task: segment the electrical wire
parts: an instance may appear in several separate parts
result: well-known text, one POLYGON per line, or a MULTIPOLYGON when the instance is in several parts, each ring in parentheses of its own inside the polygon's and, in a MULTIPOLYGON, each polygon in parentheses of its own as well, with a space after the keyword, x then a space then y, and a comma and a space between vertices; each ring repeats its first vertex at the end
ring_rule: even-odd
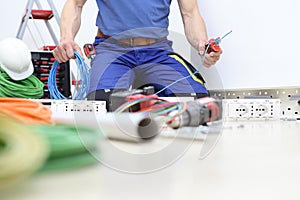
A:
MULTIPOLYGON (((75 86, 78 90, 79 91, 73 93, 72 98, 74 100, 83 100, 86 98, 90 84, 89 77, 90 71, 89 73, 89 68, 82 58, 79 53, 75 51, 74 54, 75 57, 77 62, 77 66, 79 70, 79 75, 81 79, 80 83, 77 82, 75 86)), ((56 82, 56 76, 57 70, 59 66, 59 61, 55 60, 49 73, 48 82, 48 88, 50 93, 50 97, 53 99, 69 99, 63 95, 58 89, 56 82)))
POLYGON ((11 97, 24 98, 37 99, 41 98, 44 94, 43 87, 44 89, 44 85, 36 76, 32 75, 25 79, 16 81, 10 78, 7 73, 1 70, 0 71, 0 97, 11 97))
MULTIPOLYGON (((178 79, 175 81, 166 86, 157 92, 155 94, 157 95, 163 91, 167 89, 173 85, 174 85, 179 82, 188 78, 198 73, 199 71, 200 70, 195 70, 195 72, 193 72, 193 73, 179 79, 178 79)), ((203 65, 206 57, 207 52, 210 46, 210 44, 209 42, 205 50, 202 61, 201 65, 203 65)))
POLYGON ((232 33, 232 30, 231 30, 225 34, 220 38, 219 43, 221 41, 230 34, 232 33))
POLYGON ((39 102, 27 99, 19 98, 0 97, 0 116, 4 116, 12 118, 19 122, 26 124, 54 124, 54 121, 52 119, 52 113, 50 109, 39 102))
POLYGON ((158 97, 143 97, 145 98, 136 99, 128 101, 123 104, 117 108, 114 112, 119 113, 123 112, 130 109, 131 107, 142 104, 143 103, 150 102, 147 104, 152 105, 145 108, 142 108, 135 112, 141 113, 146 116, 150 115, 154 117, 164 117, 164 123, 169 123, 178 116, 182 114, 187 108, 187 104, 184 102, 169 102, 165 100, 158 97), (170 116, 168 114, 173 111, 175 111, 174 115, 170 116))
MULTIPOLYGON (((195 72, 179 79, 171 83, 163 88, 154 94, 156 94, 156 95, 160 93, 173 85, 194 75, 200 72, 198 71, 200 70, 195 70, 195 72)), ((201 65, 202 67, 205 61, 208 50, 211 44, 212 43, 208 43, 206 46, 201 65)), ((217 38, 218 41, 216 42, 220 43, 221 41, 222 40, 231 33, 232 33, 232 30, 231 30, 228 32, 220 38, 217 38)))

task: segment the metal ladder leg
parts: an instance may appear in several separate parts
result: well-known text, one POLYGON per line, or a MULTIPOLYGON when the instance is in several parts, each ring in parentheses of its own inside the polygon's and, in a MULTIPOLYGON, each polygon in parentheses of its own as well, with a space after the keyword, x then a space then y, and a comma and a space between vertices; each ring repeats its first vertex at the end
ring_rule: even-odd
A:
MULTIPOLYGON (((58 45, 58 41, 54 32, 51 26, 51 25, 48 20, 44 20, 45 23, 51 36, 53 40, 55 45, 58 45)), ((59 18, 56 18, 57 12, 53 3, 52 0, 48 0, 48 3, 58 24, 59 24, 59 18)), ((38 1, 40 0, 35 0, 36 6, 37 4, 38 9, 42 10, 42 7, 40 2, 38 1)))
POLYGON ((18 39, 22 39, 24 35, 25 30, 30 16, 31 14, 32 8, 35 0, 30 0, 27 2, 26 9, 26 13, 24 17, 22 18, 21 23, 18 30, 16 38, 17 37, 18 39))

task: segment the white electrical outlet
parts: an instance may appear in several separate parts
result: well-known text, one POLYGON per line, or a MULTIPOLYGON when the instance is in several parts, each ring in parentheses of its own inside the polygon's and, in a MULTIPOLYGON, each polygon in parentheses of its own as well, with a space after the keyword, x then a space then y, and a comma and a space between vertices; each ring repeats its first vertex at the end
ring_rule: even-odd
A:
MULTIPOLYGON (((250 113, 249 110, 248 106, 241 104, 229 104, 228 107, 228 112, 232 115, 230 116, 239 117, 248 117, 250 113)), ((224 106, 223 107, 224 109, 224 106)))
POLYGON ((279 120, 281 115, 280 100, 278 99, 224 99, 223 101, 222 99, 223 115, 223 119, 226 120, 279 120))

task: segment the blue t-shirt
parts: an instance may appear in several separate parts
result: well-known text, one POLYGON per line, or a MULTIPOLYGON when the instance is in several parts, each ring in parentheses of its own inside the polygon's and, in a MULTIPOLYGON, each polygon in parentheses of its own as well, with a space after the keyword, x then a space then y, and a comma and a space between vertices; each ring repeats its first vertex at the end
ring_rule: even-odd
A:
POLYGON ((168 29, 169 23, 168 16, 169 16, 171 0, 96 0, 99 10, 97 18, 96 24, 105 35, 114 36, 116 39, 134 37, 142 37, 157 38, 166 37, 168 34, 168 29))

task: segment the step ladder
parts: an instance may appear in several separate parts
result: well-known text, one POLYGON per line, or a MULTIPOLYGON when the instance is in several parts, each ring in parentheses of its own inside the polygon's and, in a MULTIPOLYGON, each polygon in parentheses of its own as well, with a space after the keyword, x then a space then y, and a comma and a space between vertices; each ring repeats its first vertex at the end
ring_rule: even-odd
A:
MULTIPOLYGON (((58 45, 58 41, 49 21, 50 19, 54 17, 58 25, 59 25, 60 21, 60 18, 58 13, 52 1, 53 0, 47 0, 50 10, 47 10, 43 9, 41 3, 37 0, 28 0, 24 16, 22 18, 17 34, 16 38, 22 39, 24 35, 29 19, 44 20, 50 34, 55 45, 58 45), (32 9, 34 5, 35 3, 38 9, 32 9)), ((43 50, 52 50, 56 47, 54 46, 45 46, 44 45, 43 50)))

